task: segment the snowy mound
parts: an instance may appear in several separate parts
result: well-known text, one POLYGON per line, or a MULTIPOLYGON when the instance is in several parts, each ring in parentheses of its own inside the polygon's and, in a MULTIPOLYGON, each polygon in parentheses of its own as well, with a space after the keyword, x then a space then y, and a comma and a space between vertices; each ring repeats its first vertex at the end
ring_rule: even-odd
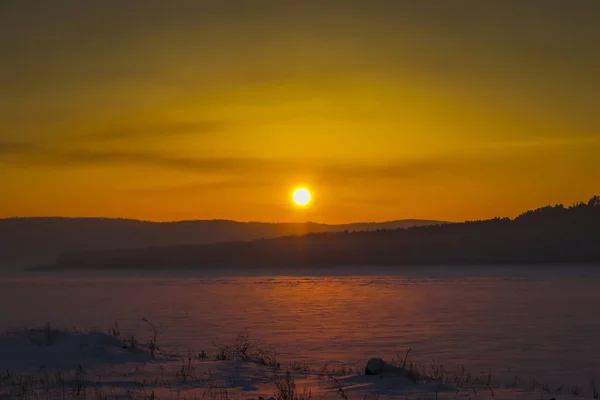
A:
POLYGON ((404 368, 400 368, 388 363, 380 358, 373 358, 369 360, 365 369, 365 375, 393 375, 402 376, 408 379, 408 373, 404 368))
POLYGON ((29 371, 42 368, 62 370, 73 369, 80 367, 91 367, 129 363, 145 363, 155 359, 145 347, 140 345, 132 346, 127 344, 122 338, 99 332, 68 332, 46 329, 9 332, 0 335, 0 369, 9 369, 13 371, 29 371))
MULTIPOLYGON (((0 371, 7 371, 0 375, 0 399, 19 398, 24 400, 66 398, 64 393, 73 393, 73 398, 134 399, 170 399, 191 398, 215 400, 245 399, 300 400, 375 400, 379 399, 466 400, 494 400, 498 397, 509 400, 539 400, 540 392, 526 392, 476 379, 458 380, 442 374, 434 374, 435 379, 413 364, 388 362, 378 357, 367 361, 364 370, 326 364, 317 370, 300 363, 283 366, 245 335, 241 335, 233 345, 220 348, 218 353, 211 357, 204 352, 173 355, 159 353, 156 345, 141 345, 131 336, 124 339, 116 328, 108 334, 99 332, 72 332, 53 330, 48 324, 45 329, 8 332, 0 335, 0 371)), ((570 400, 567 396, 553 395, 556 400, 570 400)))

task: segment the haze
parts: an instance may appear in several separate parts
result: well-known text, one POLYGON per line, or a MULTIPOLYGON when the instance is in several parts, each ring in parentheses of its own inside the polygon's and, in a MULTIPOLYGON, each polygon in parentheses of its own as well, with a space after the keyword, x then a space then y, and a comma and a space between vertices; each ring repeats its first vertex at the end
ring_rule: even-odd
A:
POLYGON ((600 177, 600 77, 600 2, 596 1, 418 1, 148 1, 140 2, 67 0, 45 1, 3 0, 0 11, 0 217, 45 215, 122 217, 161 220, 226 218, 240 220, 345 222, 421 218, 451 221, 513 215, 541 204, 568 203, 595 195, 600 177), (297 186, 308 186, 316 199, 307 209, 292 206, 289 193, 297 186))

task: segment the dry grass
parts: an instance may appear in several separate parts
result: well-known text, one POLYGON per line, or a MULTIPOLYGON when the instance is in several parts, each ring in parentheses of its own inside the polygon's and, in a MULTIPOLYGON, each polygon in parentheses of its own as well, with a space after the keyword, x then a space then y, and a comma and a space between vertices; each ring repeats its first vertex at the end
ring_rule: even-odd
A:
MULTIPOLYGON (((273 400, 312 400, 313 394, 306 389, 298 390, 291 372, 316 376, 321 379, 327 378, 335 383, 334 388, 316 400, 335 392, 343 400, 348 400, 348 394, 338 380, 339 377, 363 373, 352 366, 325 364, 322 368, 315 369, 306 364, 295 362, 283 369, 277 361, 275 352, 264 349, 262 340, 254 340, 245 332, 236 337, 232 345, 216 347, 218 352, 212 357, 204 351, 196 355, 188 354, 177 370, 161 378, 157 377, 147 382, 135 382, 130 389, 117 388, 90 375, 83 366, 69 372, 53 372, 42 367, 35 376, 13 374, 8 371, 0 374, 0 399, 37 400, 113 400, 118 393, 123 399, 137 400, 156 399, 156 392, 166 389, 174 392, 173 399, 184 399, 187 388, 198 389, 193 398, 203 400, 244 400, 243 394, 234 399, 225 389, 209 387, 202 389, 213 377, 199 377, 196 373, 196 363, 208 360, 222 360, 252 362, 267 366, 264 374, 273 374, 273 400)), ((484 391, 495 398, 498 385, 493 384, 491 373, 471 374, 462 365, 455 368, 448 368, 439 362, 419 363, 409 358, 412 348, 392 359, 393 364, 406 370, 410 379, 415 383, 443 383, 457 388, 456 396, 465 390, 477 397, 484 391)), ((566 394, 574 396, 590 395, 596 400, 600 398, 596 384, 595 377, 591 377, 589 388, 561 385, 554 388, 531 379, 526 389, 547 394, 549 399, 554 394, 566 394)), ((53 328, 48 322, 43 330, 28 330, 41 346, 52 346, 66 332, 53 328)), ((146 346, 153 356, 158 349, 156 329, 152 323, 143 319, 152 329, 153 333, 146 346)), ((122 339, 125 346, 134 347, 139 345, 135 336, 127 336, 122 339)), ((116 337, 123 337, 116 322, 109 330, 109 334, 116 337)), ((515 377, 515 388, 519 380, 515 377)), ((364 400, 368 400, 369 395, 365 395, 364 400)))
POLYGON ((275 400, 310 400, 312 397, 312 393, 304 388, 301 392, 297 390, 295 381, 293 379, 290 372, 286 370, 285 375, 276 377, 273 381, 275 388, 274 392, 274 396, 275 400))
MULTIPOLYGON (((217 353, 213 358, 218 361, 248 361, 277 368, 280 368, 280 364, 277 361, 276 352, 265 348, 262 339, 252 339, 247 331, 238 335, 232 345, 214 345, 217 349, 217 353)), ((209 358, 206 352, 202 351, 197 358, 209 358)))

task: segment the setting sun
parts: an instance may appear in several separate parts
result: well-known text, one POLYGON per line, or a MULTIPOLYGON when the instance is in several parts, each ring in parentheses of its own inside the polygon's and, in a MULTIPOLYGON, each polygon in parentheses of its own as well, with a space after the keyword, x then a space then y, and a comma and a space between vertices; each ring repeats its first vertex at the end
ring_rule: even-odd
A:
POLYGON ((294 203, 300 206, 305 206, 309 203, 311 199, 311 195, 309 191, 307 189, 303 188, 299 188, 294 191, 293 195, 293 199, 294 203))

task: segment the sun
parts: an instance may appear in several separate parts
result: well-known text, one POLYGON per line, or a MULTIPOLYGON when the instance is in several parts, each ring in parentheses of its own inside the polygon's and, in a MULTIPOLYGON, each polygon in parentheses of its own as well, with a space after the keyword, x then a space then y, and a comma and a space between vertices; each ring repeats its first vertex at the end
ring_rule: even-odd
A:
POLYGON ((301 206, 305 206, 309 203, 311 199, 311 195, 309 191, 307 189, 303 188, 298 188, 293 192, 293 196, 292 197, 295 204, 301 206))

